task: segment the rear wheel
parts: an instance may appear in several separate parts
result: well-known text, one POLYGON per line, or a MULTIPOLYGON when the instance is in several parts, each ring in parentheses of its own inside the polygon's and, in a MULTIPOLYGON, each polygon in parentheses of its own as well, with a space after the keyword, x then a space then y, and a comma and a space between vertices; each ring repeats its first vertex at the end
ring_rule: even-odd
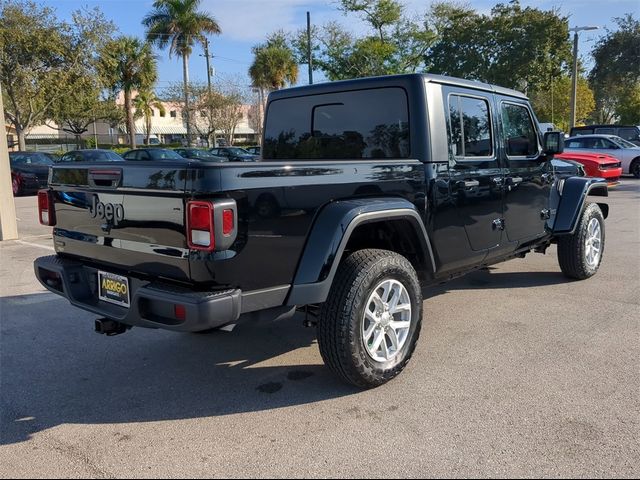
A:
POLYGON ((328 299, 322 306, 318 326, 318 340, 321 354, 327 366, 345 381, 361 388, 371 388, 384 384, 399 374, 405 367, 413 354, 420 332, 422 317, 422 293, 415 270, 406 258, 394 252, 382 250, 367 249, 355 252, 345 259, 338 268, 328 299))
POLYGON ((22 192, 22 188, 21 184, 17 178, 13 176, 12 181, 12 185, 13 195, 15 196, 19 196, 22 192))
POLYGON ((638 158, 634 160, 633 161, 630 168, 630 173, 636 178, 640 178, 640 158, 638 158))
POLYGON ((558 259, 562 271, 567 277, 580 280, 586 279, 596 274, 603 258, 605 242, 604 218, 598 204, 587 204, 582 213, 575 231, 572 235, 559 237, 558 242, 558 259))

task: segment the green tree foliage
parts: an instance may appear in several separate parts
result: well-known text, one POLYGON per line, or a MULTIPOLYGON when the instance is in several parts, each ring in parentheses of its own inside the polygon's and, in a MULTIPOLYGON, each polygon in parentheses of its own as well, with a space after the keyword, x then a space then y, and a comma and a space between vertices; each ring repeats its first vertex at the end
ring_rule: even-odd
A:
POLYGON ((183 73, 184 95, 188 141, 191 142, 190 127, 191 126, 188 88, 189 82, 188 60, 196 43, 205 44, 207 34, 220 34, 221 30, 216 20, 210 15, 198 10, 201 0, 156 0, 153 5, 153 10, 144 18, 142 23, 147 29, 147 39, 162 49, 169 47, 170 56, 176 54, 182 57, 183 63, 183 73))
POLYGON ((113 96, 109 97, 103 97, 103 86, 94 71, 90 73, 70 76, 64 85, 66 93, 53 102, 47 114, 48 119, 54 121, 55 125, 49 126, 76 136, 76 144, 80 144, 80 136, 88 130, 89 125, 99 120, 105 120, 109 121, 118 115, 119 109, 115 103, 113 96))
POLYGON ((487 82, 528 92, 544 86, 552 76, 557 76, 571 61, 571 47, 568 34, 568 18, 562 16, 555 10, 545 10, 529 7, 523 8, 517 0, 508 3, 495 5, 489 15, 481 14, 470 8, 449 3, 438 3, 433 5, 428 16, 428 24, 436 31, 438 38, 425 57, 428 71, 487 82))
POLYGON ((149 145, 152 125, 154 113, 154 109, 158 111, 161 116, 163 116, 167 113, 163 104, 152 90, 143 90, 138 92, 137 97, 132 101, 135 108, 135 115, 144 118, 146 140, 146 144, 149 145))
POLYGON ((638 108, 638 92, 640 88, 640 21, 629 14, 623 17, 615 19, 618 26, 617 31, 609 31, 595 46, 592 52, 595 62, 594 67, 590 74, 590 82, 596 94, 597 104, 597 121, 607 122, 617 119, 622 123, 640 124, 640 108, 638 108))
MULTIPOLYGON (((408 17, 401 2, 397 0, 341 0, 340 9, 347 15, 357 15, 371 27, 373 33, 359 38, 335 21, 313 30, 312 39, 313 46, 312 50, 314 67, 323 71, 330 80, 338 80, 358 77, 416 72, 424 68, 425 53, 435 38, 434 34, 423 25, 408 17)), ((292 42, 300 63, 307 63, 307 43, 306 31, 299 31, 292 42)))
POLYGON ((133 91, 139 91, 150 90, 157 80, 157 62, 150 45, 134 37, 122 36, 107 43, 102 50, 99 63, 99 71, 107 86, 114 92, 122 91, 124 96, 126 123, 131 148, 135 148, 135 129, 132 96, 133 91))
MULTIPOLYGON (((570 123, 570 108, 572 81, 568 75, 562 75, 562 76, 554 78, 544 87, 540 87, 531 94, 531 101, 539 121, 553 123, 563 131, 568 132, 570 123)), ((595 108, 594 94, 589 85, 587 79, 579 77, 577 86, 576 119, 577 124, 586 123, 595 108)))
POLYGON ((55 112, 68 111, 71 106, 63 104, 76 100, 69 92, 69 86, 83 79, 81 83, 86 83, 86 78, 95 73, 95 53, 108 39, 114 27, 98 10, 78 11, 73 14, 71 22, 61 22, 55 16, 53 10, 30 1, 0 1, 0 81, 2 85, 5 116, 17 131, 20 150, 25 148, 25 134, 31 127, 41 124, 55 112))
POLYGON ((252 80, 253 85, 257 87, 272 90, 276 90, 284 87, 288 84, 295 84, 298 77, 298 65, 293 50, 289 47, 286 36, 282 31, 272 34, 265 43, 253 47, 254 60, 249 69, 249 74, 252 80))

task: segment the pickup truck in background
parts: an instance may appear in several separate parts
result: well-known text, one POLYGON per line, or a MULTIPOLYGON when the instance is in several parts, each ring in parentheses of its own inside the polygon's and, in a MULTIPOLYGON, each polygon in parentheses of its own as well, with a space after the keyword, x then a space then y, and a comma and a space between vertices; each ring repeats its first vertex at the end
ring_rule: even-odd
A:
POLYGON ((560 174, 554 168, 553 155, 563 150, 563 136, 559 131, 542 133, 527 98, 522 93, 486 84, 433 75, 411 74, 321 84, 272 92, 267 103, 261 161, 222 163, 179 161, 57 165, 51 169, 49 188, 38 193, 40 222, 52 226, 56 255, 35 260, 35 273, 44 287, 69 299, 73 305, 97 314, 96 330, 111 336, 135 326, 194 332, 220 327, 246 319, 288 318, 299 308, 316 319, 319 347, 325 363, 341 378, 364 389, 381 385, 400 373, 410 359, 421 331, 423 289, 479 268, 546 249, 557 242, 560 268, 571 279, 585 279, 597 273, 604 250, 607 204, 586 202, 587 195, 608 196, 605 180, 560 174))

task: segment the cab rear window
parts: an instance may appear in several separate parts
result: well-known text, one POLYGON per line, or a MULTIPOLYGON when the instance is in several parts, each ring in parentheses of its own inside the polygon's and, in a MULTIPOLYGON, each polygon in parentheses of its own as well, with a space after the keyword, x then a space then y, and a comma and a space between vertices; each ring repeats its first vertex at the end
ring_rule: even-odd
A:
POLYGON ((408 158, 410 154, 408 102, 406 92, 400 87, 384 88, 280 99, 270 102, 267 112, 263 156, 263 160, 288 159, 294 160, 317 159, 371 159, 408 158))

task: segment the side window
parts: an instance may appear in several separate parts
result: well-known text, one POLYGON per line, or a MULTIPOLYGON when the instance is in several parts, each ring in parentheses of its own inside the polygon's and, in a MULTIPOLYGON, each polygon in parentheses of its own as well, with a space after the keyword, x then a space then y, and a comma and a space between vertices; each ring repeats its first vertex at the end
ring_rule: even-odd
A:
POLYGON ((602 139, 602 148, 607 149, 615 149, 619 148, 615 143, 610 140, 606 139, 602 139))
POLYGON ((459 95, 450 95, 449 100, 450 127, 451 147, 454 156, 467 158, 480 157, 490 157, 493 153, 493 145, 491 123, 489 112, 489 104, 486 99, 459 95))
POLYGON ((137 151, 132 151, 125 153, 122 157, 126 159, 124 160, 137 160, 137 151))
POLYGON ((595 131, 595 133, 599 134, 603 134, 614 135, 615 133, 615 129, 613 128, 596 128, 595 131))
POLYGON ((575 133, 576 136, 593 134, 593 130, 591 129, 578 129, 580 130, 576 130, 575 133))
POLYGON ((583 148, 585 147, 585 143, 584 140, 583 140, 576 139, 572 140, 567 143, 567 148, 583 148))
POLYGON ((503 128, 505 139, 505 145, 508 156, 513 157, 532 156, 538 153, 539 149, 538 144, 538 138, 531 116, 527 107, 523 105, 503 102, 501 107, 503 128))
POLYGON ((404 89, 396 87, 379 88, 277 99, 269 103, 266 115, 263 158, 267 160, 284 159, 378 159, 409 158, 410 152, 408 99, 404 89))
POLYGON ((640 136, 638 130, 633 128, 619 128, 618 131, 618 136, 619 136, 624 139, 630 141, 632 141, 640 139, 640 136))

